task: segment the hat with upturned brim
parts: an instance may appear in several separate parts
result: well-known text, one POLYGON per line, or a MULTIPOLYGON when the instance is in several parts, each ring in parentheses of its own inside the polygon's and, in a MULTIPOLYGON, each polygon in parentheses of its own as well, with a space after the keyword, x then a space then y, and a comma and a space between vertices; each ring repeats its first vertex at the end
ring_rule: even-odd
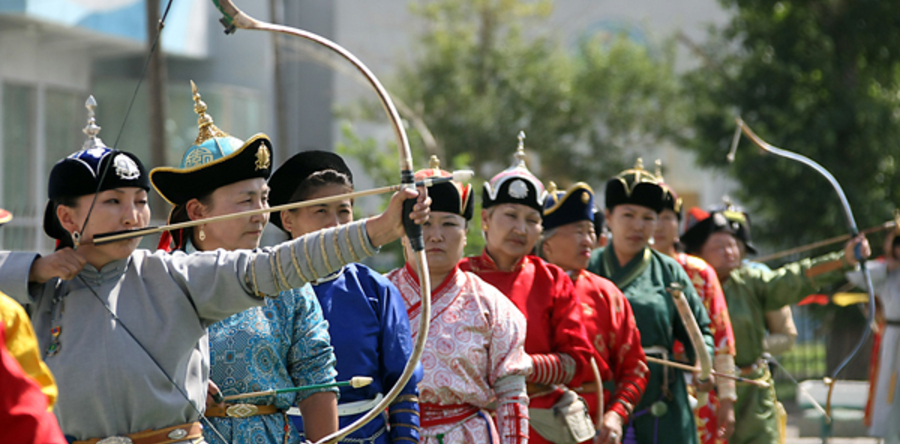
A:
POLYGON ((744 242, 747 252, 756 254, 758 250, 750 243, 749 230, 749 222, 745 213, 732 210, 726 210, 714 211, 707 213, 694 207, 688 214, 688 228, 680 237, 681 242, 685 245, 686 252, 694 254, 698 253, 712 234, 719 232, 726 232, 732 234, 738 240, 744 242))
POLYGON ((557 190, 555 182, 550 182, 544 205, 542 226, 547 231, 571 223, 583 221, 589 221, 593 223, 596 211, 594 203, 594 193, 590 186, 583 182, 577 182, 564 191, 557 190))
MULTIPOLYGON (((269 190, 269 203, 271 207, 292 203, 301 200, 295 194, 303 182, 316 172, 331 170, 346 175, 352 186, 353 182, 353 174, 342 157, 334 152, 317 150, 301 151, 287 160, 272 175, 268 182, 269 190)), ((280 212, 273 212, 270 216, 270 222, 284 231, 280 212)))
POLYGON ((515 160, 512 166, 496 175, 483 185, 482 202, 482 208, 486 209, 499 204, 521 204, 532 208, 543 214, 543 205, 546 194, 544 187, 540 180, 529 171, 525 163, 524 141, 525 135, 521 130, 518 136, 519 142, 515 156, 515 160))
POLYGON ((607 181, 605 194, 606 208, 612 212, 615 206, 625 204, 632 204, 647 207, 658 213, 662 211, 665 197, 665 192, 657 177, 644 169, 642 159, 638 158, 634 167, 624 171, 607 181))
POLYGON ((94 108, 98 105, 91 95, 85 105, 89 112, 88 125, 82 130, 88 137, 80 150, 58 161, 50 171, 48 187, 48 202, 44 212, 43 227, 46 234, 53 238, 61 241, 61 246, 72 246, 71 234, 62 227, 56 214, 56 208, 61 200, 80 197, 118 188, 135 187, 150 191, 150 182, 147 172, 139 158, 132 153, 108 148, 98 136, 101 129, 96 123, 94 108))
POLYGON ((268 179, 271 173, 272 155, 271 142, 265 134, 256 134, 246 141, 231 136, 216 127, 211 116, 206 114, 207 106, 201 99, 195 84, 191 81, 194 103, 194 110, 198 115, 199 134, 193 145, 187 149, 178 168, 166 167, 154 168, 150 173, 150 180, 154 187, 165 200, 174 205, 183 205, 192 199, 207 196, 220 187, 244 180, 257 178, 268 179))
MULTIPOLYGON (((474 211, 473 187, 469 184, 465 184, 454 181, 436 183, 427 189, 428 194, 432 201, 430 208, 432 212, 436 211, 455 214, 463 217, 468 221, 472 219, 474 211)), ((430 161, 430 167, 416 172, 414 178, 416 182, 435 177, 452 177, 452 173, 441 169, 438 156, 432 155, 430 161)))

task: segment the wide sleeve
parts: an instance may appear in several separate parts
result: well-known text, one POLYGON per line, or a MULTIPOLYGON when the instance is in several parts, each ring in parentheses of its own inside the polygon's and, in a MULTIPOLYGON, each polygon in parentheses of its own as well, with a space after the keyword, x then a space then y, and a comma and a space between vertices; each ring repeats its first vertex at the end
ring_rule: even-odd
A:
POLYGON ((608 345, 609 355, 616 360, 613 366, 615 389, 606 403, 609 411, 614 411, 622 417, 626 423, 642 396, 648 383, 649 372, 639 333, 631 306, 619 289, 614 287, 605 290, 610 293, 608 298, 611 307, 610 316, 614 318, 615 333, 615 340, 608 345))
POLYGON ((804 259, 784 266, 774 271, 758 270, 751 270, 752 274, 753 288, 757 296, 762 299, 765 312, 776 310, 786 305, 793 305, 822 287, 836 283, 845 278, 843 272, 850 270, 850 266, 845 263, 842 251, 829 254, 812 259, 804 259))
POLYGON ((492 386, 501 378, 512 375, 526 376, 532 372, 532 362, 524 350, 524 345, 527 332, 527 324, 524 316, 513 303, 494 287, 484 283, 481 288, 490 304, 491 310, 489 322, 491 330, 491 339, 489 347, 489 366, 488 383, 492 386))
MULTIPOLYGON (((216 251, 195 253, 189 255, 179 252, 174 254, 154 253, 162 257, 168 273, 189 297, 200 318, 210 324, 262 302, 253 302, 251 298, 273 297, 336 271, 346 264, 374 254, 378 250, 370 244, 365 227, 365 220, 311 233, 272 247, 254 250, 216 251)), ((155 285, 151 280, 146 285, 155 285)), ((152 277, 156 273, 146 273, 152 277)))
MULTIPOLYGON (((887 263, 883 260, 873 260, 866 263, 867 270, 869 271, 873 287, 876 288, 882 287, 885 283, 887 279, 887 263)), ((845 273, 846 279, 856 287, 862 289, 866 289, 866 283, 861 268, 857 267, 853 270, 845 273)))
POLYGON ((574 367, 571 379, 562 382, 570 386, 576 387, 583 384, 590 364, 590 359, 594 355, 593 348, 588 339, 582 318, 582 309, 570 278, 563 273, 557 275, 553 301, 554 306, 552 311, 551 324, 553 326, 552 337, 553 350, 569 356, 574 362, 574 367))
POLYGON ((721 285, 714 269, 706 263, 700 272, 700 276, 703 281, 704 296, 702 300, 710 318, 710 330, 713 336, 715 353, 717 355, 725 354, 735 356, 735 340, 731 321, 723 291, 721 285))
POLYGON ((0 292, 4 293, 21 304, 25 306, 34 302, 33 298, 40 293, 41 285, 34 284, 30 285, 28 281, 32 263, 41 256, 37 253, 27 252, 18 252, 6 251, 0 253, 0 292))
MULTIPOLYGON (((320 305, 313 291, 308 284, 298 289, 293 289, 281 296, 283 298, 291 298, 292 301, 284 301, 287 306, 292 307, 294 315, 291 336, 291 345, 287 355, 287 370, 293 382, 295 387, 316 384, 333 383, 337 374, 335 369, 336 359, 330 341, 327 322, 324 318, 320 305)), ((337 395, 339 390, 335 387, 302 391, 296 393, 295 403, 298 404, 312 394, 320 392, 333 392, 337 395)))
MULTIPOLYGON (((394 386, 402 374, 412 353, 413 347, 408 319, 402 297, 397 287, 385 278, 370 271, 375 292, 379 293, 382 304, 380 341, 381 351, 379 355, 382 386, 384 390, 388 390, 394 386)), ((421 365, 417 365, 416 370, 399 394, 390 405, 388 409, 391 439, 393 443, 419 441, 419 427, 420 421, 418 401, 418 385, 422 378, 423 372, 421 365)))
POLYGON ((51 407, 55 404, 58 394, 57 386, 50 370, 41 358, 39 345, 27 313, 18 303, 0 293, 0 324, 5 326, 7 334, 6 347, 28 376, 32 378, 40 387, 42 392, 47 396, 47 404, 51 407))

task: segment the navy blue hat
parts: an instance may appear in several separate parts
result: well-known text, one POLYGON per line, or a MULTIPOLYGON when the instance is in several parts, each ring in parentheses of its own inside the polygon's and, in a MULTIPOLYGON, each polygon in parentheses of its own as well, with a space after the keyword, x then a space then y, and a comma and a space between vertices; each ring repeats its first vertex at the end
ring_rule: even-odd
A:
POLYGON ((632 204, 647 207, 658 213, 662 211, 665 193, 656 176, 643 169, 642 159, 638 158, 634 168, 624 171, 606 182, 605 205, 611 212, 615 206, 622 204, 632 204))
POLYGON ((526 205, 542 213, 546 193, 540 180, 529 171, 525 164, 524 139, 524 132, 519 132, 519 142, 515 156, 516 160, 512 166, 496 175, 489 181, 484 183, 482 197, 483 197, 482 208, 486 209, 496 205, 507 203, 526 205))
POLYGON ((163 167, 154 168, 149 175, 153 186, 164 199, 174 205, 183 205, 192 199, 206 196, 221 187, 244 180, 258 178, 268 179, 271 172, 271 142, 265 134, 256 134, 245 142, 227 134, 214 125, 212 117, 206 114, 207 106, 201 99, 195 84, 191 82, 195 104, 194 109, 198 116, 199 134, 193 145, 185 152, 179 168, 163 167))
MULTIPOLYGON (((287 204, 296 201, 294 195, 302 182, 318 171, 333 170, 347 176, 351 184, 353 183, 353 174, 341 156, 332 152, 318 150, 302 151, 291 157, 274 172, 268 182, 269 190, 269 203, 271 207, 287 204)), ((270 222, 283 230, 280 212, 273 212, 270 217, 270 222)))
POLYGON ((135 187, 150 191, 150 182, 146 169, 136 155, 126 152, 108 148, 97 135, 101 128, 96 125, 93 108, 97 105, 92 95, 86 103, 89 113, 88 125, 83 131, 89 136, 80 150, 58 161, 50 172, 48 188, 49 201, 46 207, 43 221, 44 231, 51 237, 65 242, 71 242, 71 236, 61 225, 56 215, 56 208, 60 200, 79 197, 117 188, 135 187))
POLYGON ((543 226, 545 230, 553 229, 570 223, 582 221, 594 221, 595 217, 594 194, 590 186, 583 182, 576 183, 565 191, 558 191, 552 181, 544 204, 543 217, 543 226))
MULTIPOLYGON (((448 182, 439 183, 428 188, 428 195, 432 198, 431 211, 435 211, 446 212, 462 216, 468 221, 472 219, 474 212, 474 205, 473 190, 471 185, 452 181, 448 182)), ((452 173, 440 169, 440 162, 436 155, 432 155, 430 161, 430 168, 421 170, 415 173, 414 180, 419 181, 432 177, 452 177, 452 173)))

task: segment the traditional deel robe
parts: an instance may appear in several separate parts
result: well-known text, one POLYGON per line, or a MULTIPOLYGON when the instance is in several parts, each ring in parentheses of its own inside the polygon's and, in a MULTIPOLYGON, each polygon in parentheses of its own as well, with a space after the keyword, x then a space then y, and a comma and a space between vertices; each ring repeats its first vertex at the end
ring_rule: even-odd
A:
MULTIPOLYGON (((649 376, 649 369, 645 360, 640 336, 630 304, 619 289, 612 282, 586 270, 581 270, 573 274, 575 290, 580 302, 584 324, 589 338, 596 352, 608 366, 599 366, 604 386, 604 412, 614 411, 623 418, 623 424, 627 423, 646 388, 649 376)), ((598 400, 595 386, 590 390, 578 390, 580 395, 588 402, 591 418, 597 418, 598 400)), ((588 369, 588 373, 583 377, 586 382, 596 382, 593 373, 588 369)))
MULTIPOLYGON (((355 263, 345 266, 340 272, 316 282, 313 287, 328 322, 337 361, 338 380, 348 380, 355 376, 370 376, 374 382, 363 388, 342 387, 338 406, 340 427, 345 427, 369 411, 376 396, 386 394, 400 377, 412 353, 413 345, 409 323, 400 292, 388 279, 364 265, 355 263), (351 414, 340 413, 364 409, 362 412, 351 414)), ((394 443, 419 441, 418 384, 421 379, 421 370, 417 370, 389 408, 387 415, 380 415, 342 441, 350 443, 394 443)), ((302 432, 302 420, 297 416, 292 422, 302 432)))
MULTIPOLYGON (((524 378, 531 370, 531 359, 525 354, 526 322, 524 316, 503 294, 474 274, 455 268, 432 293, 432 310, 428 338, 422 360, 424 375, 421 386, 422 406, 435 405, 447 410, 435 411, 436 418, 422 418, 439 424, 422 429, 422 443, 462 444, 498 442, 504 444, 528 443, 527 397, 524 393, 524 378), (497 428, 485 409, 495 398, 497 402, 497 428), (518 378, 518 390, 514 381, 518 378)), ((388 277, 400 290, 409 316, 413 337, 417 337, 421 314, 421 292, 417 274, 407 265, 390 273, 388 277)), ((422 410, 428 416, 430 410, 422 410)))
MULTIPOLYGON (((743 266, 732 271, 723 285, 723 289, 734 333, 736 351, 735 362, 743 377, 766 380, 772 382, 767 363, 762 358, 766 333, 765 313, 799 301, 822 286, 835 283, 843 278, 842 270, 849 270, 842 260, 843 256, 843 252, 830 254, 814 259, 805 259, 774 270, 743 266)), ((776 415, 774 383, 768 389, 749 384, 741 384, 736 387, 738 398, 735 404, 735 430, 729 442, 733 444, 761 443, 775 443, 780 442, 776 415)))
MULTIPOLYGON (((308 285, 282 292, 277 298, 267 298, 264 306, 251 308, 209 326, 210 378, 226 396, 271 389, 279 389, 335 382, 335 355, 331 346, 328 327, 312 288, 308 285)), ((210 444, 250 443, 259 444, 302 443, 296 430, 286 424, 284 412, 314 393, 326 391, 338 392, 336 388, 326 388, 236 401, 244 404, 273 405, 280 409, 277 413, 240 418, 226 417, 208 417, 219 434, 204 428, 204 436, 210 444)))
MULTIPOLYGON (((527 331, 524 351, 530 355, 537 355, 534 372, 528 377, 528 382, 540 381, 549 370, 551 378, 557 380, 565 372, 571 372, 572 377, 567 384, 572 387, 581 386, 590 372, 590 359, 593 355, 593 348, 588 340, 582 317, 582 311, 571 280, 562 269, 535 256, 526 255, 509 271, 500 271, 485 250, 480 256, 464 258, 459 265, 461 270, 470 271, 498 289, 520 310, 527 320, 527 331), (543 370, 543 354, 564 353, 574 360, 574 368, 569 369, 552 366, 547 370, 543 370)), ((562 390, 548 391, 544 389, 537 389, 543 396, 530 396, 530 408, 550 409, 562 394, 562 390)), ((531 441, 537 443, 548 442, 532 428, 529 433, 531 441)), ((605 366, 605 362, 598 362, 599 367, 605 366)))
POLYGON ((209 367, 207 326, 252 307, 265 305, 264 296, 272 296, 338 270, 353 249, 359 256, 370 256, 376 251, 365 232, 365 220, 304 236, 271 248, 229 252, 221 250, 191 254, 137 250, 125 259, 114 261, 99 270, 87 264, 77 278, 66 282, 54 279, 44 284, 28 284, 29 271, 37 253, 0 252, 0 290, 23 304, 30 304, 34 328, 46 363, 56 378, 60 394, 55 411, 63 433, 77 440, 117 436, 197 421, 206 403, 209 367), (113 311, 178 385, 174 387, 148 356, 112 317, 105 307, 113 311), (326 251, 326 257, 303 254, 307 252, 326 251), (190 397, 190 405, 178 390, 190 397), (331 248, 336 244, 340 255, 331 248))
MULTIPOLYGON (((678 253, 675 257, 676 261, 684 268, 704 306, 711 320, 709 328, 713 336, 716 356, 729 355, 733 358, 735 354, 735 341, 727 306, 721 286, 714 269, 707 263, 700 258, 683 253, 678 253)), ((701 444, 722 444, 728 441, 717 438, 718 425, 717 418, 719 399, 716 391, 711 391, 705 394, 700 393, 701 396, 707 396, 707 402, 694 409, 701 444)), ((735 385, 734 381, 721 378, 716 382, 721 391, 724 383, 728 385, 727 392, 735 394, 735 385)), ((675 343, 674 351, 676 356, 683 354, 684 348, 680 341, 675 343)))
POLYGON ((5 345, 4 325, 0 322, 0 388, 0 432, 0 442, 14 444, 66 444, 55 417, 48 409, 47 398, 35 380, 23 370, 18 361, 7 349, 5 345))
POLYGON ((0 292, 0 320, 5 327, 6 333, 6 347, 8 351, 18 362, 24 372, 35 381, 47 397, 47 404, 51 409, 58 397, 58 390, 50 370, 41 358, 39 346, 28 315, 19 303, 0 292))
MULTIPOLYGON (((675 340, 681 341, 685 346, 688 359, 693 363, 694 351, 687 332, 674 304, 673 297, 667 290, 672 283, 680 283, 684 295, 699 326, 709 353, 713 354, 713 339, 709 329, 709 317, 684 269, 673 259, 647 247, 627 264, 619 265, 611 244, 605 248, 594 250, 587 269, 613 281, 624 294, 631 305, 640 335, 642 347, 646 350, 652 346, 664 351, 667 358, 671 359, 675 340)), ((681 371, 649 363, 650 377, 645 392, 632 417, 634 437, 638 443, 698 443, 698 436, 693 414, 688 402, 684 378, 681 371), (664 415, 655 417, 650 410, 651 405, 661 401, 666 406, 664 415)), ((633 430, 628 430, 624 439, 628 439, 633 430)), ((654 353, 657 358, 661 353, 654 353)))
MULTIPOLYGON (((880 341, 880 351, 878 355, 878 370, 875 379, 870 382, 876 386, 871 407, 871 424, 869 430, 870 435, 884 438, 888 443, 900 441, 900 395, 897 391, 898 377, 900 370, 900 269, 888 271, 885 261, 872 261, 867 263, 873 286, 883 305, 885 321, 880 341)), ((861 271, 847 274, 848 279, 860 288, 865 288, 861 271)))

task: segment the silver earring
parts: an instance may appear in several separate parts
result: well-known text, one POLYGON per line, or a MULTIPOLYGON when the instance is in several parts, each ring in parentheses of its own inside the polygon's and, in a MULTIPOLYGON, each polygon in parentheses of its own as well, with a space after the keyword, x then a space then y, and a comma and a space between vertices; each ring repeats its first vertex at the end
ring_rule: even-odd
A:
POLYGON ((202 225, 199 230, 199 232, 198 237, 200 241, 205 241, 206 237, 206 235, 204 231, 202 225))

